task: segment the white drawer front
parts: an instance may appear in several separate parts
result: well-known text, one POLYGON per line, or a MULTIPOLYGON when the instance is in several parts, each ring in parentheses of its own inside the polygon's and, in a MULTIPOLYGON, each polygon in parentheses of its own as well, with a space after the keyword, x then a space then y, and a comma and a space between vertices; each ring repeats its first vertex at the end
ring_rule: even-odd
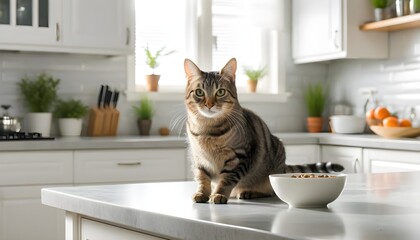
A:
POLYGON ((74 156, 75 162, 75 169, 74 182, 79 184, 88 183, 101 183, 124 182, 153 181, 180 180, 185 180, 186 176, 185 149, 143 149, 141 150, 120 150, 88 151, 76 151, 74 156))
POLYGON ((17 185, 40 184, 49 184, 72 183, 73 173, 73 153, 70 151, 23 151, 18 152, 0 152, 0 185, 17 185))

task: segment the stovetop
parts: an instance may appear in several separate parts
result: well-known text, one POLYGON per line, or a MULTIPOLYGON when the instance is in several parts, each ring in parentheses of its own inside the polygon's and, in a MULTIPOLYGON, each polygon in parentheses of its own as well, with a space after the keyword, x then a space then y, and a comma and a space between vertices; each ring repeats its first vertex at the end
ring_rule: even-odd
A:
POLYGON ((0 132, 0 141, 17 141, 36 140, 53 140, 56 138, 52 137, 43 137, 41 133, 33 132, 0 132))

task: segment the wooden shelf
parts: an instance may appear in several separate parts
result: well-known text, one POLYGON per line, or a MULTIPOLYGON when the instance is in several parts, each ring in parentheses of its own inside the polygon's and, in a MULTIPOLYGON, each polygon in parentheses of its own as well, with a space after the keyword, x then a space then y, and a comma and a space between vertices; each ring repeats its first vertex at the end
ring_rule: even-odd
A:
POLYGON ((418 14, 415 14, 399 17, 384 20, 380 21, 372 22, 361 25, 360 25, 359 29, 363 31, 377 31, 384 32, 395 31, 412 28, 420 27, 420 13, 416 13, 418 14))

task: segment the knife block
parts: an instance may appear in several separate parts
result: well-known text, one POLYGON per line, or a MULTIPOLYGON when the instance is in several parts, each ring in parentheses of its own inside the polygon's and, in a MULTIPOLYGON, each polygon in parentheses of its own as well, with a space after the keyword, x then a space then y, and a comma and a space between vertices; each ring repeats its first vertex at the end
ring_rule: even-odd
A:
POLYGON ((105 136, 116 136, 118 126, 119 118, 119 111, 114 108, 98 108, 94 107, 96 108, 91 108, 89 118, 88 130, 87 135, 92 137, 105 136))

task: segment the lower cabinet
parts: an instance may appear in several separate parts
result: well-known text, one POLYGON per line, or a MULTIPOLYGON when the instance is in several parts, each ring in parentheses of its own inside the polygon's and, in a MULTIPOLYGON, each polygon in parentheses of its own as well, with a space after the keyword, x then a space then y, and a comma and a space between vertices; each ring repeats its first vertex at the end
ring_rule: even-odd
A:
POLYGON ((363 172, 363 152, 362 148, 354 147, 332 146, 325 146, 325 145, 321 147, 321 162, 331 162, 340 164, 345 167, 343 173, 359 173, 363 172))
POLYGON ((290 165, 304 164, 311 163, 315 163, 320 161, 320 146, 318 145, 285 145, 286 157, 286 163, 290 165))
POLYGON ((384 172, 390 172, 413 171, 420 171, 420 152, 414 151, 387 150, 376 149, 363 149, 363 155, 364 167, 365 171, 373 173, 384 172))
POLYGON ((89 219, 81 218, 80 223, 80 228, 81 236, 80 240, 114 240, 118 239, 131 240, 154 240, 165 239, 134 231, 95 221, 89 219))

